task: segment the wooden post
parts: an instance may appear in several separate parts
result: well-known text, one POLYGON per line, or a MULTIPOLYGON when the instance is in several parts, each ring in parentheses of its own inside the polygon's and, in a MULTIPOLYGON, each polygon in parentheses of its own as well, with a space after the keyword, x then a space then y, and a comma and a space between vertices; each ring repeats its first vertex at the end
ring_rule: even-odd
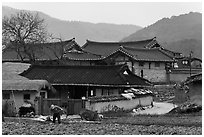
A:
POLYGON ((88 93, 89 87, 87 85, 86 97, 87 99, 88 97, 88 93))

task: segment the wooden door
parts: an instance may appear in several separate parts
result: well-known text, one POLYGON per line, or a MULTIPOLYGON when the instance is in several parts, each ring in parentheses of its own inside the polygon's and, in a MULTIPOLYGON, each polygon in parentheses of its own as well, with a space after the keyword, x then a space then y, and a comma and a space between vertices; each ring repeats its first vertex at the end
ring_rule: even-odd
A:
POLYGON ((67 114, 68 113, 70 115, 79 114, 80 111, 85 108, 85 105, 84 100, 80 99, 68 99, 67 103, 68 102, 67 114))

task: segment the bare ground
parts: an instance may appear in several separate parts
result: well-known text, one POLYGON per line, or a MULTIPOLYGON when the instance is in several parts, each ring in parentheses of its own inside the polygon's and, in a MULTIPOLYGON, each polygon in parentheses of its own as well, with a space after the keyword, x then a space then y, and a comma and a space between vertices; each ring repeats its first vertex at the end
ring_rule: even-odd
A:
POLYGON ((49 122, 41 122, 29 120, 20 120, 16 119, 14 120, 10 120, 6 117, 6 122, 3 122, 2 127, 2 134, 7 135, 5 134, 9 134, 22 135, 20 134, 29 135, 71 135, 69 134, 76 135, 147 135, 151 134, 156 135, 170 135, 174 134, 183 135, 202 135, 202 116, 136 116, 134 117, 130 117, 108 118, 103 120, 99 122, 88 122, 82 121, 78 119, 70 120, 65 120, 60 124, 53 124, 49 122))

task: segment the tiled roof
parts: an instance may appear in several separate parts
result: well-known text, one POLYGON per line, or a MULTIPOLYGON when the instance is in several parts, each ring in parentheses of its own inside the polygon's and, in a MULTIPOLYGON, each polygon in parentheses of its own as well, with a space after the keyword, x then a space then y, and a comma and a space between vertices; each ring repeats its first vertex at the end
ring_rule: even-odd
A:
POLYGON ((30 79, 44 79, 54 85, 74 85, 95 86, 103 86, 122 87, 142 87, 149 86, 151 85, 149 81, 133 74, 128 68, 128 67, 123 65, 109 66, 48 66, 32 65, 28 70, 23 72, 21 75, 26 77, 30 79), (126 71, 129 74, 122 74, 126 71))
POLYGON ((100 55, 106 56, 110 54, 116 50, 121 46, 137 48, 149 48, 154 45, 157 44, 158 44, 156 40, 153 38, 154 39, 150 39, 139 41, 122 42, 99 42, 91 41, 87 40, 87 41, 82 47, 83 49, 92 53, 94 53, 100 55))
POLYGON ((72 52, 74 51, 70 52, 66 52, 63 57, 70 60, 100 60, 104 57, 102 57, 99 55, 98 55, 91 53, 83 51, 78 51, 72 52))
POLYGON ((186 79, 185 84, 193 83, 194 82, 198 81, 202 81, 202 72, 194 75, 192 75, 186 79))
MULTIPOLYGON (((184 68, 178 69, 180 68, 176 69, 171 69, 171 73, 174 74, 190 74, 190 69, 188 68, 184 68)), ((197 69, 193 69, 192 67, 191 72, 191 74, 196 74, 202 72, 202 68, 197 69)))
MULTIPOLYGON (((59 58, 63 55, 64 51, 70 48, 75 45, 76 46, 81 47, 75 42, 74 38, 66 41, 57 42, 47 43, 43 43, 27 44, 30 46, 36 46, 40 47, 40 52, 38 51, 36 51, 35 56, 36 54, 36 59, 43 60, 51 60, 59 58)), ((3 50, 2 55, 2 60, 5 61, 15 61, 19 60, 20 62, 20 58, 17 53, 13 50, 9 48, 9 45, 7 48, 3 50)), ((27 59, 29 58, 25 55, 23 56, 27 59)))
POLYGON ((140 49, 136 48, 124 47, 121 46, 119 49, 114 52, 109 55, 110 56, 118 52, 121 52, 125 54, 135 60, 142 61, 156 61, 169 62, 173 62, 173 59, 164 53, 158 48, 150 49, 140 49))
POLYGON ((173 51, 163 48, 160 49, 166 54, 172 57, 173 58, 180 58, 182 55, 182 53, 173 51))

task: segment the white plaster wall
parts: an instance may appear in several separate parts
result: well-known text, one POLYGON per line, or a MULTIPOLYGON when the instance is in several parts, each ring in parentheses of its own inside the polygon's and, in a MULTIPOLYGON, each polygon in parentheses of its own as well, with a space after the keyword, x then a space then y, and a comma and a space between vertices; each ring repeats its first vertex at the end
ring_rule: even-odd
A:
POLYGON ((98 111, 96 112, 100 113, 104 112, 109 111, 114 107, 115 107, 115 106, 124 110, 130 110, 135 108, 140 104, 142 106, 146 106, 151 105, 151 102, 153 102, 153 98, 152 96, 148 96, 146 97, 138 98, 130 100, 123 100, 107 102, 101 102, 91 103, 87 101, 86 102, 86 109, 88 109, 94 111, 98 111))
MULTIPOLYGON (((149 69, 149 62, 144 62, 144 66, 139 66, 139 62, 134 62, 134 68, 137 69, 149 69)), ((165 69, 165 63, 160 62, 160 67, 155 67, 155 62, 151 62, 150 69, 157 69, 158 70, 165 69)))
POLYGON ((143 70, 143 78, 147 79, 152 82, 166 82, 167 80, 167 76, 165 68, 165 63, 160 63, 160 67, 155 67, 155 63, 153 62, 151 62, 151 67, 149 70, 149 64, 148 62, 144 62, 144 66, 139 66, 139 62, 135 62, 134 65, 134 71, 136 75, 141 76, 141 70, 143 70))
MULTIPOLYGON (((24 97, 23 99, 24 96, 22 95, 26 94, 30 94, 30 100, 27 100, 33 103, 34 105, 34 100, 36 96, 39 96, 39 92, 35 91, 16 91, 18 92, 14 91, 13 93, 15 94, 12 94, 12 92, 6 91, 2 92, 4 93, 10 93, 10 99, 8 100, 13 100, 13 96, 14 96, 14 100, 15 104, 14 103, 15 106, 13 107, 16 107, 16 111, 18 112, 20 107, 21 107, 24 102, 24 97)), ((4 102, 7 100, 2 100, 4 102)))
MULTIPOLYGON (((143 78, 147 79, 152 82, 165 82, 167 81, 167 77, 166 70, 162 70, 161 68, 161 70, 155 69, 143 69, 143 78)), ((141 69, 135 69, 135 74, 139 76, 141 76, 141 69)))

